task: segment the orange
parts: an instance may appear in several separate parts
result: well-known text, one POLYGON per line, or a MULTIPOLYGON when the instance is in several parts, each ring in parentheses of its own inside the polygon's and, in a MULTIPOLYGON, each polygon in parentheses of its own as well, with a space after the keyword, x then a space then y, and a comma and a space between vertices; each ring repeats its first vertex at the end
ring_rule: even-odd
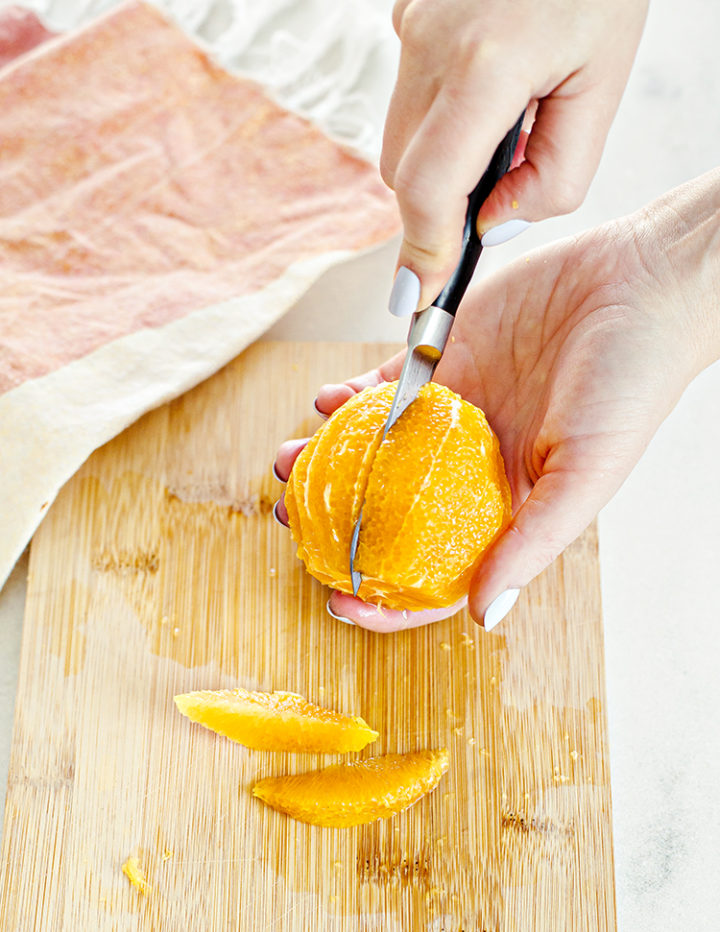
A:
POLYGON ((338 764, 323 769, 301 774, 266 778, 259 781, 253 788, 253 794, 268 805, 301 821, 328 827, 346 827, 368 823, 381 818, 387 818, 409 807, 436 787, 449 765, 448 750, 422 750, 405 754, 389 754, 362 761, 338 764))
POLYGON ((487 548, 511 518, 511 497, 498 442, 482 411, 440 384, 429 383, 395 423, 381 445, 380 441, 397 382, 360 392, 339 408, 311 439, 296 460, 284 496, 291 531, 306 569, 322 582, 344 592, 352 592, 349 562, 350 538, 363 501, 362 523, 355 564, 363 578, 358 594, 361 599, 396 609, 421 609, 451 606, 466 594, 473 571, 487 548))
POLYGON ((279 691, 269 693, 249 691, 241 688, 213 691, 197 691, 175 696, 175 702, 180 712, 191 720, 250 748, 261 750, 341 753, 360 750, 378 737, 378 733, 370 728, 362 718, 350 716, 316 706, 297 694, 279 691))

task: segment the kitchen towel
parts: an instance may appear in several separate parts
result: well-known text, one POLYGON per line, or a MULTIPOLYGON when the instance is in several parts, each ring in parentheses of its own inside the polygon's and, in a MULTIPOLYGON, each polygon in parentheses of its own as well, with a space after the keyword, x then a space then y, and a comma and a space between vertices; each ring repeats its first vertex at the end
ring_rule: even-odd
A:
POLYGON ((140 1, 116 7, 70 34, 53 37, 32 15, 15 10, 0 11, 0 54, 7 62, 0 72, 0 570, 1 585, 62 484, 93 450, 149 409, 177 395, 217 370, 273 324, 326 268, 390 239, 400 228, 395 202, 370 159, 378 138, 351 124, 354 151, 322 132, 323 115, 336 125, 351 91, 324 107, 325 74, 311 81, 297 71, 280 79, 267 56, 258 62, 273 88, 228 71, 160 9, 140 1), (284 94, 296 94, 295 109, 310 114, 312 120, 277 103, 284 94))

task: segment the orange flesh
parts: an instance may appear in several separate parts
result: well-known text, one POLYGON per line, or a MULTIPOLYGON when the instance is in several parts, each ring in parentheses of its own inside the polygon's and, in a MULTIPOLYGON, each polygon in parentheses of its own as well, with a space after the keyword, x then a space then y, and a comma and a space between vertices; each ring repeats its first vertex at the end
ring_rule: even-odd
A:
POLYGON ((370 728, 362 718, 350 716, 316 706, 297 694, 286 692, 253 692, 237 688, 225 690, 193 692, 176 696, 175 701, 180 712, 191 720, 247 747, 259 750, 340 753, 360 750, 378 737, 378 733, 370 728))
POLYGON ((366 760, 340 764, 303 774, 264 778, 253 787, 253 794, 268 805, 300 821, 327 827, 350 827, 389 817, 411 806, 437 786, 449 766, 449 756, 446 749, 418 751, 406 754, 389 754, 366 760))
POLYGON ((397 383, 389 383, 354 396, 323 425, 296 460, 285 494, 291 530, 307 570, 322 582, 347 593, 353 591, 349 571, 350 537, 363 500, 363 520, 355 565, 364 578, 358 595, 364 600, 397 609, 419 609, 450 606, 466 594, 470 577, 486 549, 511 519, 510 493, 498 442, 481 411, 441 385, 429 383, 392 428, 383 444, 379 443, 397 383))

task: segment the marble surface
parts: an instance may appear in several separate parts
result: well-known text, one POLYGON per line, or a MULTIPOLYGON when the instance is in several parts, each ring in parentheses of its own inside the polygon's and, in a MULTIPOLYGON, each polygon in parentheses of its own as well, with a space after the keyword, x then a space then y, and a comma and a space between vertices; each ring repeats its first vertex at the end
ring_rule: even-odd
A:
MULTIPOLYGON (((720 564, 720 496, 717 491, 717 464, 720 460, 720 364, 699 375, 661 428, 634 472, 600 517, 600 545, 606 645, 615 849, 619 928, 631 932, 674 932, 681 928, 710 932, 720 928, 720 740, 720 637, 718 633, 718 598, 714 590, 720 564)), ((584 206, 571 216, 537 225, 517 240, 484 255, 482 274, 537 245, 630 211, 669 188, 716 165, 720 156, 720 73, 716 47, 720 29, 720 8, 715 0, 653 0, 639 55, 599 170, 584 206)), ((267 336, 274 339, 403 340, 406 325, 389 317, 385 309, 397 243, 329 272, 267 336)), ((25 555, 0 594, 0 803, 3 797, 10 742, 27 567, 25 555)), ((378 100, 390 89, 384 81, 378 100)))

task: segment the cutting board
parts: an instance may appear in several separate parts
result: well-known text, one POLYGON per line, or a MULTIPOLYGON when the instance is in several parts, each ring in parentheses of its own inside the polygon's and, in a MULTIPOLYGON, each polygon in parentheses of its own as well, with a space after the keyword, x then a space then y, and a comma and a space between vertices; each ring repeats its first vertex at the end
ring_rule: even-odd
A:
POLYGON ((276 447, 284 438, 310 434, 319 423, 311 407, 318 385, 364 371, 387 357, 394 347, 373 345, 264 343, 255 345, 205 384, 149 414, 95 454, 61 492, 33 541, 4 829, 0 883, 0 926, 5 932, 158 930, 211 932, 283 930, 525 932, 616 929, 604 671, 596 532, 592 527, 524 592, 509 620, 487 635, 464 613, 432 626, 385 636, 336 622, 325 613, 328 591, 305 574, 287 532, 272 520, 271 509, 282 488, 270 473, 276 447), (191 689, 235 687, 296 691, 323 706, 361 715, 381 734, 360 756, 446 745, 451 766, 435 792, 391 820, 351 829, 325 829, 296 822, 253 799, 250 787, 261 777, 313 769, 350 757, 253 752, 186 721, 175 709, 172 696, 191 689), (132 887, 120 869, 129 856, 137 857, 152 888, 146 895, 132 887))

